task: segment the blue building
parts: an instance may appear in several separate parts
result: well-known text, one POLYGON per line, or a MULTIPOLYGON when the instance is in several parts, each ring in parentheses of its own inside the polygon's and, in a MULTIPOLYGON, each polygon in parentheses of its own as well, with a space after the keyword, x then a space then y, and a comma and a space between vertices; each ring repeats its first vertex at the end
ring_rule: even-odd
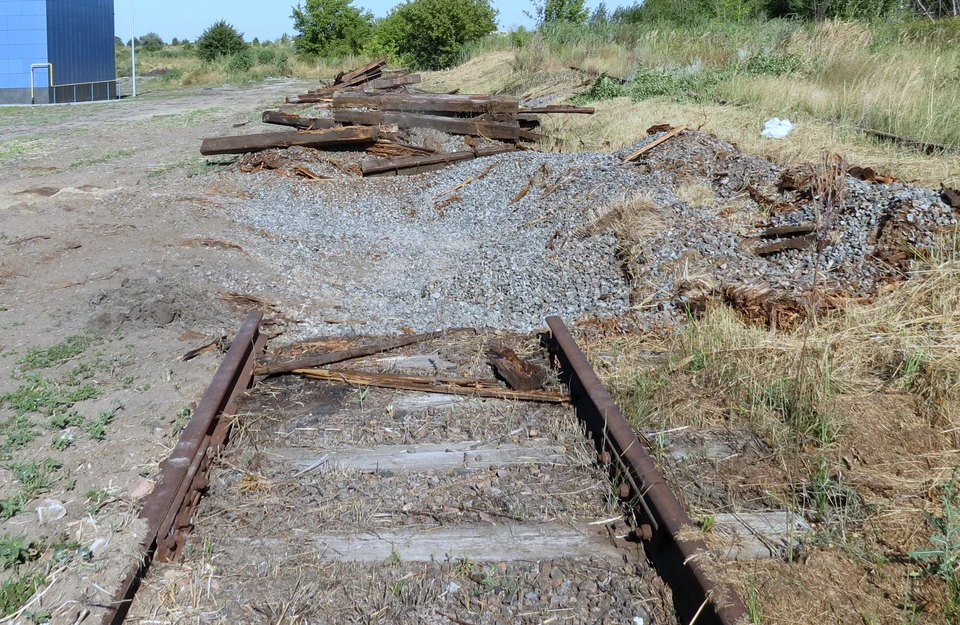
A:
POLYGON ((114 32, 114 0, 0 0, 0 103, 26 103, 73 102, 110 99, 117 97, 114 32))

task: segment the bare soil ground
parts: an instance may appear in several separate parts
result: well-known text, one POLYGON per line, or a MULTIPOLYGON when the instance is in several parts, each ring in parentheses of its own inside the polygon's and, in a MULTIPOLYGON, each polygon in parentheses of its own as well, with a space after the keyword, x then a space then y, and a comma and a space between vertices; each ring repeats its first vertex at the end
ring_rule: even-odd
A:
POLYGON ((189 413, 189 404, 199 398, 219 360, 217 352, 185 363, 176 357, 210 338, 235 331, 248 304, 206 277, 225 264, 268 285, 282 279, 269 267, 228 244, 230 224, 205 209, 241 196, 242 191, 216 187, 215 166, 206 165, 197 152, 201 138, 221 128, 249 122, 255 113, 298 87, 272 83, 256 87, 195 90, 191 92, 147 94, 136 100, 73 106, 0 108, 0 158, 5 174, 0 183, 0 417, 0 538, 24 535, 34 546, 19 559, 54 558, 50 580, 39 584, 43 597, 29 606, 28 613, 52 613, 53 623, 71 623, 107 600, 137 543, 137 500, 144 496, 189 413))

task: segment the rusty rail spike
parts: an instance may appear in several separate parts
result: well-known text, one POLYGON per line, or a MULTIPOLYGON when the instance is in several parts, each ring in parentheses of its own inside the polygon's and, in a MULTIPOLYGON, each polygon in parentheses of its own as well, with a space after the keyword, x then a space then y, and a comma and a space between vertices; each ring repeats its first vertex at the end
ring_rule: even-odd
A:
POLYGON ((610 450, 620 458, 628 473, 627 478, 638 488, 631 494, 637 496, 649 527, 644 524, 638 534, 644 541, 646 551, 663 579, 673 590, 675 607, 683 622, 699 625, 734 625, 747 617, 747 611, 742 601, 733 590, 709 579, 699 560, 710 556, 703 541, 681 538, 681 530, 695 527, 686 510, 669 487, 652 457, 645 451, 634 430, 612 399, 562 320, 556 316, 546 318, 561 366, 561 375, 567 384, 578 416, 597 445, 599 453, 610 450))
POLYGON ((253 378, 253 360, 263 349, 267 337, 260 335, 259 327, 263 312, 251 312, 246 317, 237 335, 169 457, 161 463, 161 476, 154 490, 145 501, 139 517, 145 521, 147 529, 141 545, 142 555, 128 567, 120 587, 100 621, 102 625, 118 625, 123 622, 142 579, 154 559, 162 561, 175 557, 183 545, 185 531, 189 530, 192 514, 207 484, 211 458, 208 448, 222 445, 227 436, 231 424, 220 416, 235 414, 234 398, 248 388, 253 378))

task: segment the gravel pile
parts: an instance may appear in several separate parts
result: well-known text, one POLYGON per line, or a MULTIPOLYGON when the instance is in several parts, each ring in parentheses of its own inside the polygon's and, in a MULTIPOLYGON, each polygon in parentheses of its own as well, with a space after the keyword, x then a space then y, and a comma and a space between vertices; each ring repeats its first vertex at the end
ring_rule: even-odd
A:
POLYGON ((734 146, 702 133, 689 133, 653 151, 645 166, 665 186, 675 190, 693 179, 709 186, 716 200, 705 206, 679 201, 663 208, 669 227, 648 242, 649 253, 637 263, 642 265, 641 281, 653 287, 652 299, 679 309, 706 291, 716 292, 745 287, 769 293, 782 300, 796 298, 811 288, 815 264, 819 269, 818 286, 831 296, 868 297, 874 295, 881 284, 904 277, 911 258, 935 245, 937 236, 957 223, 957 213, 941 199, 939 191, 899 183, 879 184, 846 176, 847 198, 829 226, 830 244, 817 255, 811 250, 788 250, 765 257, 758 256, 753 250, 772 241, 758 238, 766 228, 807 224, 817 220, 817 202, 806 184, 798 190, 782 190, 781 181, 792 173, 759 158, 738 153, 734 146))
MULTIPOLYGON (((778 186, 785 171, 767 161, 738 153, 735 147, 700 132, 687 132, 655 148, 639 164, 624 164, 621 158, 644 142, 616 154, 518 152, 466 162, 437 172, 394 178, 359 179, 338 168, 336 180, 305 184, 264 173, 243 178, 252 196, 233 217, 254 229, 242 246, 279 265, 289 281, 276 287, 286 299, 303 302, 303 333, 329 333, 332 319, 340 331, 373 333, 469 326, 525 331, 541 328, 545 315, 558 314, 569 320, 631 316, 640 327, 655 328, 678 320, 691 302, 745 288, 776 298, 797 300, 813 281, 814 253, 795 249, 760 258, 754 251, 765 228, 809 222, 815 218, 815 201, 807 190, 782 191, 778 186), (589 227, 601 216, 640 193, 648 198, 663 225, 643 242, 643 254, 626 256, 615 234, 589 227), (691 198, 683 190, 692 184, 708 188, 708 198, 691 198)), ((830 295, 861 297, 874 295, 881 284, 901 277, 915 251, 930 247, 939 231, 956 223, 956 216, 935 191, 898 183, 878 184, 847 177, 848 197, 831 230, 832 244, 821 252, 819 286, 830 295)), ((360 161, 362 152, 325 155, 339 163, 360 161)), ((254 287, 239 280, 237 290, 254 287)))
MULTIPOLYGON (((235 218, 271 235, 265 244, 262 235, 242 244, 245 249, 255 249, 280 267, 291 281, 277 287, 294 299, 310 298, 325 305, 324 315, 364 321, 363 332, 395 332, 399 326, 421 330, 457 326, 484 326, 523 331, 541 328, 545 315, 558 314, 572 320, 587 314, 620 315, 629 309, 629 289, 616 256, 617 240, 611 233, 585 237, 583 228, 597 208, 613 200, 630 197, 652 182, 650 177, 636 173, 611 155, 522 152, 476 160, 423 176, 359 180, 350 178, 304 185, 259 174, 249 199, 235 218)), ((324 329, 323 319, 312 318, 308 323, 324 329)))

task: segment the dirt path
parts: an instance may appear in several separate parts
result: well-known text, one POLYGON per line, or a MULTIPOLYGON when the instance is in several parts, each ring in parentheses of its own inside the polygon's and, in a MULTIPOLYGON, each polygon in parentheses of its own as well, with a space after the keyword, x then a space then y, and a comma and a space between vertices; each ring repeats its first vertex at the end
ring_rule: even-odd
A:
POLYGON ((176 356, 212 337, 236 331, 244 306, 218 296, 224 287, 208 278, 212 268, 226 264, 267 284, 278 279, 274 272, 228 244, 231 224, 204 209, 211 204, 241 197, 241 192, 216 186, 216 166, 207 166, 197 151, 201 138, 254 120, 258 111, 300 87, 270 83, 258 86, 147 94, 140 100, 74 106, 0 108, 0 241, 0 539, 24 535, 44 557, 57 557, 51 578, 29 579, 27 566, 9 570, 10 578, 48 592, 29 609, 50 611, 55 623, 71 623, 85 610, 96 612, 137 540, 136 503, 156 477, 156 465, 167 453, 220 358, 215 352, 183 363, 176 356))

